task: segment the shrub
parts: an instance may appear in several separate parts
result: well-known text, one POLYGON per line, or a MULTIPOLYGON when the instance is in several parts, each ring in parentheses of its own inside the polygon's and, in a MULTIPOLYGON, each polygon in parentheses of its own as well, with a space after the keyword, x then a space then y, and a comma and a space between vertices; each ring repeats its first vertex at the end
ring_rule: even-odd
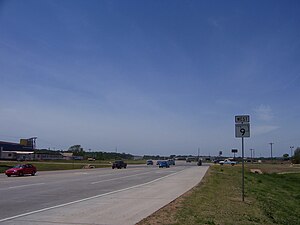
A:
POLYGON ((295 151, 294 152, 293 163, 298 164, 300 164, 300 147, 297 147, 295 151))

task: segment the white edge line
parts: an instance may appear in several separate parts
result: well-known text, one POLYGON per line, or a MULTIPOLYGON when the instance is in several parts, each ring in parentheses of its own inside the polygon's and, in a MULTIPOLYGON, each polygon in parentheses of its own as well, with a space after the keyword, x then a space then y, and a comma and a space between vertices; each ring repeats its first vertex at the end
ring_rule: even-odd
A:
POLYGON ((62 207, 78 203, 93 199, 109 195, 124 191, 147 185, 171 176, 175 175, 184 171, 185 169, 175 173, 167 175, 145 183, 137 185, 122 189, 106 193, 90 197, 74 201, 67 203, 62 204, 46 208, 30 212, 21 214, 14 216, 6 218, 0 220, 0 223, 3 222, 21 217, 22 217, 30 215, 37 213, 46 211, 62 207))

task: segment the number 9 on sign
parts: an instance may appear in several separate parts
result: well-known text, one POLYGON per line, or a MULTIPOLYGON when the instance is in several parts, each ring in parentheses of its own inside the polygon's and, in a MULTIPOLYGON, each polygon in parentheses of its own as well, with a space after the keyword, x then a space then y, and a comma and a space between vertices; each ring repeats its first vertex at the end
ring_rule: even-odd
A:
POLYGON ((240 132, 242 135, 243 136, 244 136, 246 131, 244 130, 246 129, 242 128, 241 127, 240 132))
POLYGON ((236 124, 235 131, 235 137, 239 138, 242 137, 250 137, 250 124, 236 124))

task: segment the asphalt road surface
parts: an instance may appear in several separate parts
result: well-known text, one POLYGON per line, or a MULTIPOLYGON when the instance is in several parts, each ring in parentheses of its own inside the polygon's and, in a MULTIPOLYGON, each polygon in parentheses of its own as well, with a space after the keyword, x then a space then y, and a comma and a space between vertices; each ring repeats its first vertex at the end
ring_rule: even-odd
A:
POLYGON ((126 169, 114 169, 108 168, 64 171, 38 172, 36 176, 12 177, 7 177, 3 174, 0 175, 0 224, 5 224, 9 225, 14 224, 75 224, 134 224, 170 202, 200 182, 202 178, 207 170, 207 166, 197 166, 193 163, 178 162, 176 166, 172 166, 169 168, 159 168, 156 166, 130 166, 126 169))

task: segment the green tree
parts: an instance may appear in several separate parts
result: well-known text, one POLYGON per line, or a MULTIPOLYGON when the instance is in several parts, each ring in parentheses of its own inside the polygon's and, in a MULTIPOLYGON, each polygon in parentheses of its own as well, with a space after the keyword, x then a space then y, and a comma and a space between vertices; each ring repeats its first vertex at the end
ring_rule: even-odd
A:
POLYGON ((289 155, 290 154, 285 153, 284 155, 283 153, 283 157, 286 161, 288 159, 289 155))
POLYGON ((297 147, 295 151, 294 152, 293 163, 300 164, 300 147, 297 147))
POLYGON ((73 152, 74 156, 84 156, 85 152, 84 152, 82 147, 80 146, 82 145, 74 145, 70 147, 69 147, 68 151, 73 152))

